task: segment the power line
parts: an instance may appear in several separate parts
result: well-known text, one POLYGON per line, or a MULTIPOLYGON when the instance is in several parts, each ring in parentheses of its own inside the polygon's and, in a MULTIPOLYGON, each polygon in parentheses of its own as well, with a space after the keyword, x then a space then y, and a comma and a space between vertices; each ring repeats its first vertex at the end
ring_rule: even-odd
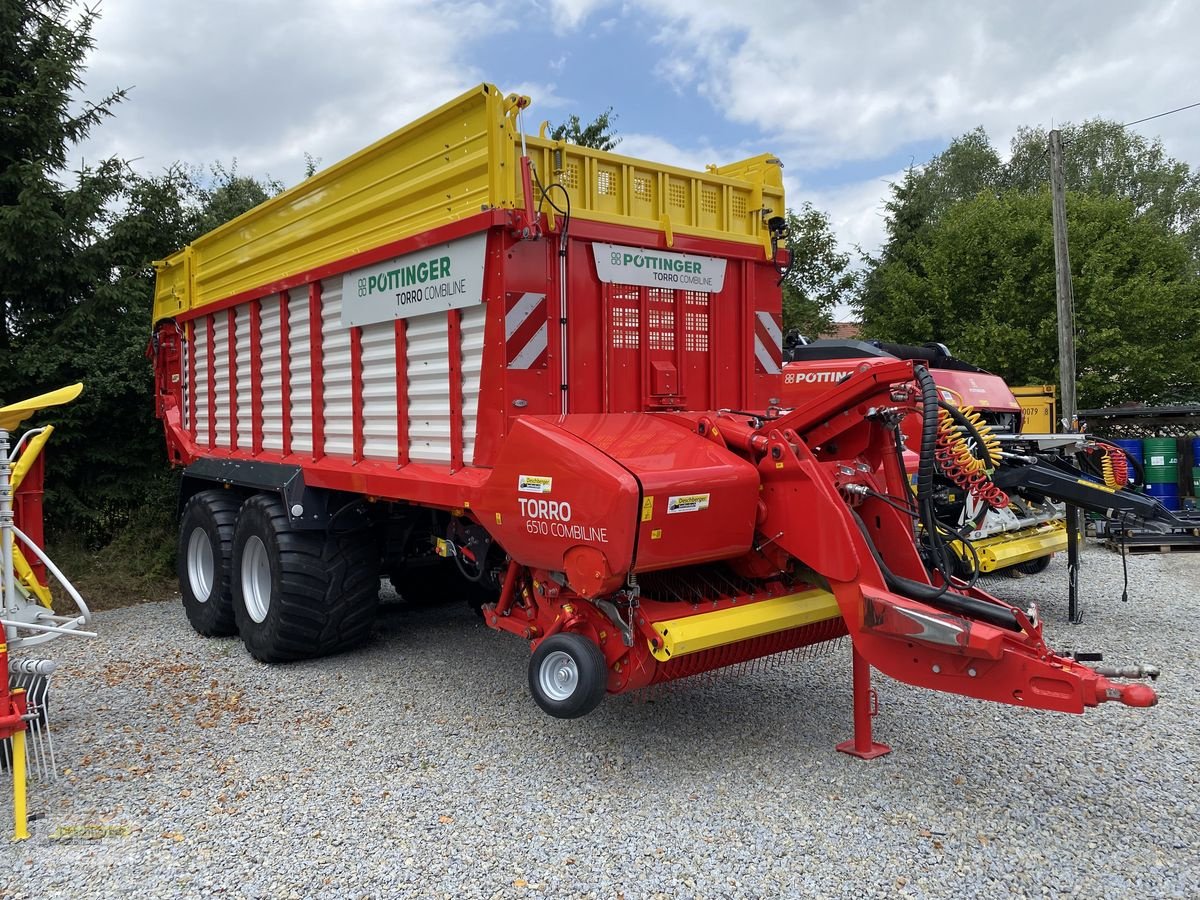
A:
POLYGON ((1200 101, 1192 104, 1174 109, 1144 118, 1136 120, 1124 124, 1119 127, 1126 128, 1138 124, 1197 107, 1200 107, 1200 101))

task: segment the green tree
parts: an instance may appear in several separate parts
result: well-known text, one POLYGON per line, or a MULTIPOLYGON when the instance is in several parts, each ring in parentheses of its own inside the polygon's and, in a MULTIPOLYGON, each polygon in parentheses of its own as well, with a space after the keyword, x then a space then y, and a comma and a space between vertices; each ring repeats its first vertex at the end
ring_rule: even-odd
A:
MULTIPOLYGON (((1047 134, 1041 129, 1023 129, 1013 141, 1010 161, 1003 163, 980 128, 957 139, 927 165, 908 171, 888 202, 887 242, 878 258, 869 259, 856 302, 867 336, 909 342, 944 341, 963 357, 994 370, 1014 383, 1057 381, 1054 264, 1048 194, 1047 134)), ((1197 225, 1200 191, 1188 166, 1166 156, 1160 143, 1129 133, 1113 123, 1094 121, 1062 128, 1067 145, 1068 212, 1078 340, 1080 402, 1085 406, 1125 400, 1197 399, 1196 356, 1197 225), (1114 318, 1113 305, 1119 303, 1125 312, 1114 318)))
POLYGON ((166 468, 161 429, 152 412, 152 371, 145 356, 153 285, 152 261, 179 248, 200 234, 262 201, 280 186, 239 175, 236 166, 214 166, 211 179, 177 166, 156 177, 140 177, 115 158, 73 174, 66 171, 69 154, 126 96, 117 90, 95 103, 77 101, 98 12, 61 0, 17 0, 0 4, 0 393, 7 402, 80 380, 86 388, 79 400, 46 416, 60 426, 50 448, 47 523, 53 531, 73 533, 92 546, 103 544, 144 508, 170 510, 171 502, 150 503, 150 494, 162 493, 166 468))
POLYGON ((562 123, 550 126, 549 135, 552 140, 564 140, 575 145, 605 151, 612 151, 621 141, 613 127, 617 116, 610 107, 585 126, 578 115, 572 114, 562 123))
MULTIPOLYGON (((1057 379, 1057 342, 1054 259, 1049 191, 1030 195, 1011 189, 997 196, 984 193, 951 206, 924 240, 909 244, 907 259, 886 264, 876 269, 877 288, 892 301, 863 322, 870 335, 910 343, 941 339, 961 357, 1002 375, 1013 384, 1052 383, 1057 379)), ((1075 301, 1080 404, 1086 408, 1133 400, 1153 402, 1200 396, 1200 289, 1186 240, 1138 214, 1130 200, 1072 193, 1068 196, 1072 233, 1071 259, 1075 301)))
MULTIPOLYGON (((271 198, 283 190, 282 183, 270 178, 262 180, 238 174, 237 159, 228 167, 218 161, 210 167, 210 177, 203 177, 200 172, 193 173, 194 201, 199 205, 199 215, 195 234, 202 234, 214 229, 271 198)), ((315 171, 315 161, 306 154, 306 168, 315 171)))
POLYGON ((126 169, 117 159, 78 172, 70 189, 61 184, 70 151, 126 96, 120 89, 94 102, 86 102, 74 113, 74 93, 81 88, 85 57, 94 45, 92 34, 98 12, 85 8, 77 12, 70 0, 8 0, 0 5, 0 265, 0 375, 8 366, 7 354, 15 337, 58 318, 81 296, 96 273, 98 261, 90 251, 108 219, 107 206, 121 191, 126 169))
POLYGON ((827 215, 806 201, 798 212, 791 210, 787 212, 787 244, 794 260, 783 279, 783 318, 785 331, 796 330, 807 337, 813 338, 832 329, 834 322, 833 314, 836 307, 847 303, 852 299, 857 280, 849 254, 840 252, 827 215))

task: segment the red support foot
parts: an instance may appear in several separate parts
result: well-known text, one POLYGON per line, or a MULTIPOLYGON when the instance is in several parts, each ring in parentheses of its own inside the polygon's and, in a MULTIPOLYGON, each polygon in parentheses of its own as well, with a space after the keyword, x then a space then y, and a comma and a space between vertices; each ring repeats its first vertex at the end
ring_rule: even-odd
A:
POLYGON ((871 702, 874 696, 870 684, 870 665, 855 647, 853 651, 853 683, 854 739, 840 743, 835 747, 838 751, 863 759, 874 759, 892 751, 889 745, 874 742, 872 738, 872 726, 871 719, 877 711, 877 706, 871 702))

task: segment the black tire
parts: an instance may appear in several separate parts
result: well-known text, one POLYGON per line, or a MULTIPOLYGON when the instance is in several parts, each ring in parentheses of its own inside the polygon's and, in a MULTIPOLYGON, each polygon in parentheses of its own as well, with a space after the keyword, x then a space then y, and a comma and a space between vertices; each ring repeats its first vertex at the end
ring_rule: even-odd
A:
POLYGON ((193 495, 186 504, 181 520, 177 550, 177 571, 183 606, 189 622, 198 633, 205 636, 229 636, 237 633, 232 600, 231 581, 232 547, 236 520, 241 503, 238 496, 226 490, 206 490, 193 495))
POLYGON ((364 528, 339 534, 291 529, 286 511, 278 497, 261 493, 246 501, 239 516, 233 543, 233 608, 238 630, 250 654, 264 663, 286 662, 338 653, 362 642, 370 633, 379 600, 379 559, 377 542, 364 528))
POLYGON ((608 680, 607 664, 600 648, 590 639, 574 633, 560 633, 547 638, 539 644, 530 661, 528 673, 529 687, 535 701, 547 713, 557 718, 570 719, 583 716, 595 709, 605 696, 608 680))
POLYGON ((1038 574, 1046 570, 1052 561, 1053 554, 1047 554, 1047 555, 1023 562, 1017 564, 1012 567, 1015 571, 1025 575, 1031 575, 1038 574))

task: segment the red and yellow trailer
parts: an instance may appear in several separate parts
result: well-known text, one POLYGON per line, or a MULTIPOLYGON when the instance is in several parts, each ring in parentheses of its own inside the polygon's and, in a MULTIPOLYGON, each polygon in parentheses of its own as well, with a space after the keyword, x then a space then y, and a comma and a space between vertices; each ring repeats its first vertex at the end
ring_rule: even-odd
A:
POLYGON ((216 230, 158 264, 153 340, 158 405, 172 458, 184 466, 178 569, 191 624, 204 634, 239 633, 256 658, 280 661, 340 651, 368 635, 382 572, 404 593, 429 585, 481 599, 485 622, 531 642, 530 691, 546 712, 567 718, 589 712, 604 696, 848 635, 855 645, 857 739, 844 749, 874 755, 867 713, 869 664, 914 684, 1027 706, 1076 712, 1110 698, 1147 706, 1154 693, 1142 685, 1119 685, 1046 647, 1036 615, 929 574, 913 542, 911 523, 891 498, 907 496, 907 480, 895 462, 891 423, 924 403, 921 368, 903 360, 851 379, 803 409, 779 413, 782 364, 780 266, 786 255, 781 164, 769 154, 699 173, 523 134, 519 117, 529 100, 483 85, 216 230))

